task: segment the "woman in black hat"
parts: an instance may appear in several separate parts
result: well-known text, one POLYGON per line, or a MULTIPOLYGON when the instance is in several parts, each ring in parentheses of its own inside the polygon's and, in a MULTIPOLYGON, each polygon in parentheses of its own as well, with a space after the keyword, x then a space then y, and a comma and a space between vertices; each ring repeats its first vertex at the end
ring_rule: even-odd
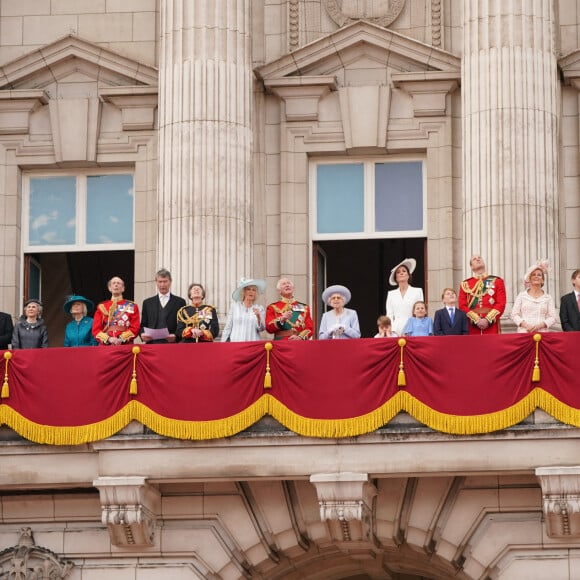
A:
POLYGON ((12 349, 18 349, 48 348, 48 331, 42 319, 42 304, 39 300, 33 299, 25 301, 24 308, 24 312, 14 327, 12 339, 12 349))
POLYGON ((93 302, 80 295, 73 295, 68 298, 63 307, 64 311, 72 315, 73 320, 67 324, 65 331, 64 346, 67 347, 90 346, 97 346, 97 342, 92 333, 93 319, 87 315, 93 310, 94 306, 93 302))

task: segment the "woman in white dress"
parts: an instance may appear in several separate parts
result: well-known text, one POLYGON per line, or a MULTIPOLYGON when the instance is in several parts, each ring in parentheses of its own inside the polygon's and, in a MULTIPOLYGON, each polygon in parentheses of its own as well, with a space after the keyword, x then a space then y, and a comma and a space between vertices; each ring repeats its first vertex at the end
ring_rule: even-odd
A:
POLYGON ((549 263, 544 260, 529 268, 524 277, 524 283, 526 290, 522 291, 517 297, 511 313, 511 319, 516 324, 518 332, 523 333, 546 332, 558 321, 553 298, 543 290, 546 275, 549 269, 549 263))
POLYGON ((386 303, 386 315, 392 320, 392 331, 401 337, 407 321, 412 315, 413 306, 416 302, 424 300, 423 290, 410 285, 412 278, 412 274, 416 267, 416 260, 412 258, 406 258, 394 267, 391 271, 389 279, 389 285, 399 287, 388 292, 386 303))
POLYGON ((226 323, 222 335, 222 342, 240 342, 261 340, 260 334, 265 328, 265 310, 263 306, 256 303, 259 293, 264 293, 266 286, 266 281, 259 279, 248 279, 242 278, 238 287, 233 293, 232 297, 234 301, 230 309, 226 323))
POLYGON ((323 314, 319 331, 319 339, 343 339, 360 338, 361 334, 359 325, 358 316, 355 310, 344 308, 351 298, 351 293, 347 287, 340 285, 333 285, 324 290, 322 297, 323 302, 333 309, 323 314))

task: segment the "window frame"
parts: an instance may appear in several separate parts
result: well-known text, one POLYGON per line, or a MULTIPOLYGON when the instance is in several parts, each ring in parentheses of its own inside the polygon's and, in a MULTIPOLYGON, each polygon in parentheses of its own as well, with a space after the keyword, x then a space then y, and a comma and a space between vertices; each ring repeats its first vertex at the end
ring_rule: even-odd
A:
POLYGON ((386 157, 373 156, 369 157, 311 158, 309 162, 309 197, 310 235, 312 241, 364 239, 427 238, 427 192, 426 161, 423 156, 411 155, 398 155, 386 157), (421 163, 422 175, 422 218, 423 228, 418 230, 375 231, 375 164, 398 163, 410 162, 421 163), (350 233, 339 232, 335 233, 317 233, 317 168, 321 165, 343 165, 345 164, 363 164, 363 196, 364 226, 362 232, 350 233))
POLYGON ((23 173, 22 180, 23 187, 22 204, 22 249, 25 254, 86 251, 135 250, 135 229, 136 225, 135 212, 136 205, 135 180, 135 173, 134 168, 127 168, 78 170, 72 171, 30 171, 23 173), (76 210, 75 219, 76 223, 75 244, 30 245, 30 188, 32 179, 53 178, 55 177, 74 177, 76 181, 76 210), (131 175, 133 183, 132 232, 132 241, 119 243, 87 243, 87 221, 86 217, 88 198, 88 190, 87 185, 88 177, 95 176, 107 176, 110 175, 131 175))

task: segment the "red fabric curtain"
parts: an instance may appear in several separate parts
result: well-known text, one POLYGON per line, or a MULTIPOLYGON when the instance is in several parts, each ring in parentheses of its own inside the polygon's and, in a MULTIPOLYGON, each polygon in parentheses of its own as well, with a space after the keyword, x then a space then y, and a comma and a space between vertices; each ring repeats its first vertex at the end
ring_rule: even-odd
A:
POLYGON ((67 349, 63 348, 11 351, 1 359, 5 370, 0 403, 0 421, 33 441, 58 444, 80 443, 110 436, 129 422, 137 419, 163 435, 184 438, 226 437, 247 428, 265 414, 271 414, 288 427, 301 434, 328 437, 354 436, 374 430, 403 409, 434 429, 452 433, 478 433, 504 428, 520 421, 536 407, 541 407, 562 421, 580 427, 580 389, 575 388, 580 371, 580 333, 546 333, 537 342, 533 336, 521 334, 489 336, 409 338, 402 342, 396 339, 368 339, 333 341, 273 341, 269 352, 265 342, 126 346, 67 349))

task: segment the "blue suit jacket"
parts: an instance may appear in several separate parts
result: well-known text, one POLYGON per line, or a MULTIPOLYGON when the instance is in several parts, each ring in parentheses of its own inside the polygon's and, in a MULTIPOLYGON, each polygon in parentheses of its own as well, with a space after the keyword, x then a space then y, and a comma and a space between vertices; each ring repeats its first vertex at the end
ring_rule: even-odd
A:
POLYGON ((434 323, 434 335, 438 336, 445 335, 467 335, 469 332, 469 326, 466 314, 455 306, 454 321, 452 326, 449 313, 446 307, 445 307, 435 312, 434 323))

